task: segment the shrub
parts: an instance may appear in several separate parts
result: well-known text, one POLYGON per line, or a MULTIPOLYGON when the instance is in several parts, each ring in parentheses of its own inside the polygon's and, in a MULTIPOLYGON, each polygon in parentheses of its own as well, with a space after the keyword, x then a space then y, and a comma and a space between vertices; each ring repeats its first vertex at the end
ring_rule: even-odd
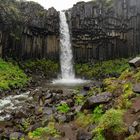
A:
POLYGON ((39 140, 43 138, 47 139, 49 136, 55 137, 59 137, 60 135, 60 134, 56 128, 55 129, 55 124, 52 122, 50 122, 47 127, 42 127, 38 128, 32 132, 29 132, 28 135, 29 138, 35 140, 33 139, 37 140, 35 139, 39 140))
POLYGON ((20 69, 18 65, 15 64, 15 65, 10 62, 5 62, 4 60, 0 59, 0 89, 5 90, 7 90, 11 88, 19 88, 25 86, 29 80, 29 77, 28 79, 26 75, 23 71, 23 70, 20 69))
POLYGON ((77 115, 77 119, 76 117, 75 123, 80 127, 83 127, 84 128, 88 126, 88 125, 93 123, 92 114, 85 114, 81 112, 80 111, 77 115))
POLYGON ((99 121, 103 114, 102 105, 100 105, 96 107, 93 112, 93 117, 92 115, 93 120, 95 123, 99 122, 99 121))
POLYGON ((119 134, 125 132, 125 125, 123 121, 123 117, 124 111, 120 110, 111 109, 107 111, 106 112, 102 117, 101 117, 97 126, 93 131, 94 134, 96 139, 99 137, 103 137, 101 138, 105 137, 103 135, 105 131, 106 130, 110 130, 115 133, 119 134))
POLYGON ((112 77, 120 75, 123 71, 130 68, 128 62, 128 60, 126 59, 115 59, 117 60, 112 60, 100 62, 96 63, 93 65, 86 63, 88 64, 77 64, 76 67, 76 72, 77 74, 87 78, 102 78, 111 76, 112 77))
POLYGON ((25 70, 27 68, 34 72, 36 72, 36 70, 42 71, 43 72, 45 76, 49 77, 52 76, 52 77, 56 76, 59 70, 59 66, 58 63, 55 62, 50 60, 43 59, 41 60, 29 60, 27 61, 22 65, 25 70))
POLYGON ((66 104, 68 103, 61 103, 57 108, 57 110, 61 113, 67 113, 70 109, 70 107, 66 104))

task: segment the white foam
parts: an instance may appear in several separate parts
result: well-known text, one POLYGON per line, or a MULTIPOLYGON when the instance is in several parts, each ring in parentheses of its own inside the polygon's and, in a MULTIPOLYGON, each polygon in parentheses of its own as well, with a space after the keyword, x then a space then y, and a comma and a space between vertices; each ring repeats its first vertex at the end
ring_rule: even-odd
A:
POLYGON ((53 80, 52 84, 53 83, 55 85, 70 85, 68 86, 74 85, 78 85, 88 83, 91 81, 79 79, 56 79, 58 80, 53 80))

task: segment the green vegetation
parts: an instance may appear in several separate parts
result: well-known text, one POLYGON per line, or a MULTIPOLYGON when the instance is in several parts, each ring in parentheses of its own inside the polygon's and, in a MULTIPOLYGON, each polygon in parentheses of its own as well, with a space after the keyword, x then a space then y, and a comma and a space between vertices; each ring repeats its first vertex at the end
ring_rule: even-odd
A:
POLYGON ((20 88, 26 85, 29 80, 26 75, 23 71, 23 70, 20 69, 18 65, 15 64, 15 65, 10 62, 5 62, 4 60, 0 59, 0 89, 3 90, 7 90, 13 88, 20 88))
POLYGON ((136 133, 135 135, 131 135, 124 140, 139 140, 140 138, 140 133, 136 133))
POLYGON ((126 131, 124 122, 123 121, 123 117, 124 111, 120 110, 111 109, 107 111, 106 112, 102 117, 101 117, 97 126, 93 131, 94 137, 95 140, 98 139, 96 140, 102 139, 100 140, 104 139, 104 135, 103 135, 106 130, 111 130, 113 133, 118 134, 122 133, 126 131))
POLYGON ((93 117, 92 117, 94 122, 97 123, 101 120, 100 119, 104 113, 102 109, 102 107, 104 106, 100 105, 96 107, 93 112, 93 117))
POLYGON ((88 64, 77 64, 76 67, 76 73, 79 75, 90 79, 95 78, 102 78, 111 76, 112 77, 120 75, 124 70, 129 69, 128 60, 126 59, 118 59, 116 60, 112 60, 95 63, 94 65, 88 64))
POLYGON ((27 61, 22 65, 23 69, 29 69, 34 72, 37 70, 40 71, 44 72, 45 76, 49 77, 53 77, 57 75, 59 70, 59 66, 58 63, 55 62, 50 60, 42 59, 40 60, 29 60, 27 61))
POLYGON ((55 129, 55 125, 54 122, 50 122, 47 127, 42 127, 38 128, 34 131, 33 132, 29 132, 28 137, 30 138, 28 139, 35 140, 45 140, 43 139, 48 140, 49 136, 55 137, 55 138, 60 136, 60 134, 56 128, 55 129))
POLYGON ((61 113, 65 113, 69 112, 70 108, 67 104, 68 103, 61 103, 57 108, 57 110, 61 113))
POLYGON ((75 94, 74 100, 75 98, 75 103, 78 105, 82 105, 84 103, 85 97, 83 95, 77 94, 76 96, 75 94))
POLYGON ((77 115, 77 120, 76 118, 75 122, 79 127, 83 127, 84 128, 93 123, 92 114, 90 114, 79 112, 77 115))

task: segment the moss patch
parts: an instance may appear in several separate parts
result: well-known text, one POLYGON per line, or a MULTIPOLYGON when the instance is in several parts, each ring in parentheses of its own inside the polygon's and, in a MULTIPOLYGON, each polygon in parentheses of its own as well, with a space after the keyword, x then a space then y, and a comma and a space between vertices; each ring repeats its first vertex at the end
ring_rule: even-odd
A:
POLYGON ((4 60, 0 59, 0 89, 3 90, 7 90, 13 88, 20 88, 26 85, 29 80, 25 73, 24 74, 23 70, 20 69, 18 65, 15 64, 15 65, 10 62, 5 62, 4 60))
POLYGON ((91 79, 92 78, 102 78, 110 76, 112 77, 113 76, 117 76, 121 74, 124 70, 129 68, 128 60, 126 59, 119 59, 115 60, 112 60, 100 62, 93 64, 77 64, 76 67, 76 73, 81 76, 91 79))

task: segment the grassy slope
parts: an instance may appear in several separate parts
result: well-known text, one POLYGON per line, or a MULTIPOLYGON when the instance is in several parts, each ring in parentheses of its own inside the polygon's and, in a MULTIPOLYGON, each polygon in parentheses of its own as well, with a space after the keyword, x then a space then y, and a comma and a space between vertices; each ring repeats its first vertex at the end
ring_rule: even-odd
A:
POLYGON ((0 59, 0 89, 3 90, 7 90, 13 88, 18 88, 22 87, 26 85, 29 79, 28 79, 26 75, 18 66, 19 65, 15 65, 10 62, 5 62, 4 60, 0 59))

